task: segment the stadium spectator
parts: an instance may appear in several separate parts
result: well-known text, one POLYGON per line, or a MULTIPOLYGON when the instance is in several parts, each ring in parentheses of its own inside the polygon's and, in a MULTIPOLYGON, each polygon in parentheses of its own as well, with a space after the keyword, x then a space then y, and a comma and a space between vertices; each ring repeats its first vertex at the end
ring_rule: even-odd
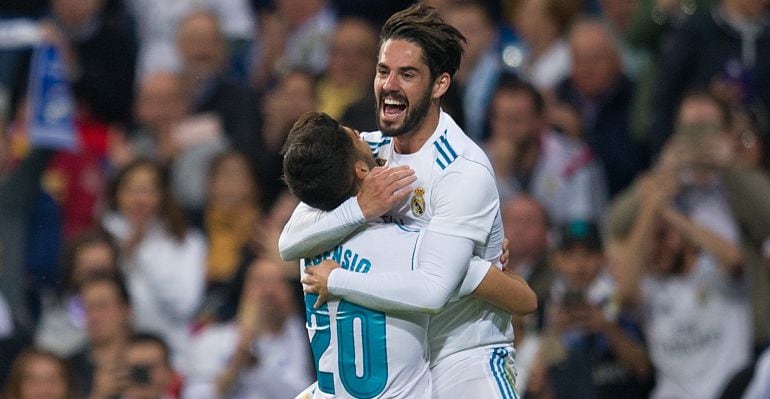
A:
POLYGON ((572 63, 569 77, 561 82, 556 89, 558 100, 570 105, 578 110, 581 120, 582 137, 604 164, 610 196, 613 196, 628 185, 638 173, 647 166, 647 158, 646 148, 631 136, 629 128, 630 109, 634 88, 633 84, 622 72, 619 50, 608 28, 600 20, 581 20, 572 27, 569 38, 572 63))
POLYGON ((64 360, 49 352, 34 348, 27 348, 16 358, 8 376, 8 381, 5 387, 3 398, 8 399, 74 399, 79 398, 71 381, 68 367, 64 360))
POLYGON ((113 238, 105 231, 99 228, 95 228, 83 232, 73 239, 65 248, 62 263, 62 272, 63 278, 61 290, 58 296, 54 298, 49 298, 45 301, 40 320, 37 326, 35 340, 37 346, 53 352, 65 358, 74 355, 87 341, 85 312, 82 299, 77 292, 80 284, 95 275, 111 273, 115 274, 119 273, 117 262, 119 254, 119 250, 113 238))
POLYGON ((541 342, 541 354, 563 352, 563 356, 543 359, 541 364, 547 365, 550 386, 558 398, 576 397, 589 398, 647 398, 652 379, 652 368, 647 355, 639 318, 635 312, 622 310, 615 292, 614 281, 607 271, 601 239, 596 225, 579 221, 568 223, 562 230, 559 246, 554 255, 552 266, 559 272, 552 288, 546 331, 555 338, 541 342))
POLYGON ((513 79, 503 79, 495 91, 489 112, 490 137, 484 146, 494 167, 499 192, 503 199, 521 192, 529 192, 545 206, 553 223, 558 226, 571 220, 599 220, 606 204, 607 188, 603 170, 592 152, 582 140, 556 131, 546 123, 545 106, 543 98, 532 85, 513 79))
POLYGON ((519 5, 514 18, 513 25, 527 47, 526 54, 522 63, 522 76, 540 90, 551 90, 564 78, 569 74, 570 64, 570 51, 566 36, 573 19, 578 15, 581 9, 581 1, 570 1, 522 0, 519 5))
POLYGON ((467 43, 464 49, 464 55, 459 69, 454 78, 454 90, 459 96, 460 107, 455 111, 461 111, 463 115, 457 115, 467 135, 478 143, 490 134, 486 131, 485 120, 486 110, 491 101, 495 89, 502 73, 502 59, 499 48, 498 33, 496 18, 493 14, 492 7, 487 1, 464 1, 453 3, 440 12, 447 23, 457 28, 467 38, 467 43))
POLYGON ((201 232, 187 227, 183 215, 170 194, 165 170, 152 161, 140 159, 125 166, 117 175, 110 190, 109 211, 103 218, 103 226, 115 237, 121 248, 120 268, 125 275, 132 298, 135 325, 138 330, 157 333, 172 347, 172 357, 175 361, 187 343, 189 324, 202 299, 205 281, 206 244, 201 232))
POLYGON ((83 348, 69 359, 74 382, 83 394, 92 399, 110 399, 122 393, 129 381, 130 373, 124 362, 124 352, 129 339, 132 334, 132 313, 131 300, 126 286, 120 274, 96 275, 82 282, 78 292, 82 299, 85 312, 88 341, 83 348))
POLYGON ((199 219, 206 200, 208 171, 212 159, 225 150, 229 144, 221 125, 212 118, 201 115, 191 115, 191 99, 186 92, 183 77, 176 73, 159 71, 146 74, 139 82, 135 112, 137 128, 131 136, 130 143, 126 143, 126 162, 137 158, 149 158, 168 166, 170 173, 170 181, 172 192, 191 219, 199 219))
POLYGON ((694 89, 709 89, 716 95, 733 106, 744 105, 754 109, 767 117, 770 107, 770 29, 766 0, 719 0, 709 9, 699 9, 700 12, 685 21, 680 29, 672 32, 667 42, 663 45, 656 88, 652 100, 653 111, 651 115, 654 119, 651 131, 654 147, 659 151, 673 131, 677 105, 688 91, 694 89))
POLYGON ((186 91, 185 95, 192 101, 192 110, 194 114, 203 114, 225 134, 231 145, 247 154, 256 170, 263 151, 261 114, 256 110, 260 108, 258 96, 249 88, 230 81, 227 77, 228 49, 219 18, 215 13, 204 10, 193 10, 182 19, 177 30, 177 46, 182 62, 183 87, 186 91))
MULTIPOLYGON (((766 346, 770 339, 770 279, 762 251, 763 242, 770 236, 770 210, 765 199, 770 195, 770 182, 766 173, 758 169, 743 167, 737 163, 728 130, 732 114, 715 97, 703 92, 694 92, 685 97, 678 111, 679 132, 670 139, 657 163, 649 173, 656 186, 663 187, 674 185, 676 189, 672 200, 681 207, 684 213, 696 222, 709 228, 741 249, 745 264, 742 269, 748 283, 753 319, 753 336, 756 349, 760 350, 766 346)), ((624 237, 640 208, 640 202, 644 195, 640 180, 618 197, 609 210, 606 220, 606 230, 612 238, 624 237)))
POLYGON ((189 399, 248 398, 281 399, 298 393, 311 382, 311 361, 306 335, 281 264, 268 259, 257 259, 251 263, 245 276, 237 319, 230 322, 212 325, 199 332, 190 345, 186 363, 188 367, 185 386, 184 397, 189 399))
POLYGON ((318 110, 338 119, 349 106, 363 98, 371 89, 371 81, 374 74, 374 60, 377 55, 378 36, 375 27, 368 21, 359 17, 344 17, 338 22, 332 35, 328 58, 328 66, 318 81, 316 89, 318 98, 318 110))
POLYGON ((181 380, 172 367, 170 349, 162 339, 156 335, 145 333, 135 333, 130 337, 125 350, 125 362, 130 372, 130 381, 120 399, 179 399, 178 390, 181 380))

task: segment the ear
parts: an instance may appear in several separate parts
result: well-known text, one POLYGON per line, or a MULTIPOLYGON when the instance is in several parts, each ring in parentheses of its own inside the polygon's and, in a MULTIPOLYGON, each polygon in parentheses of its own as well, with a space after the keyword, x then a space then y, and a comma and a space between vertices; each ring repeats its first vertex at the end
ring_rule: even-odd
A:
POLYGON ((440 75, 437 78, 434 82, 432 95, 432 99, 437 100, 443 96, 447 91, 451 83, 451 76, 445 72, 440 75))
POLYGON ((354 165, 355 172, 357 180, 361 181, 362 180, 369 174, 370 170, 369 166, 364 162, 359 160, 357 160, 354 165))

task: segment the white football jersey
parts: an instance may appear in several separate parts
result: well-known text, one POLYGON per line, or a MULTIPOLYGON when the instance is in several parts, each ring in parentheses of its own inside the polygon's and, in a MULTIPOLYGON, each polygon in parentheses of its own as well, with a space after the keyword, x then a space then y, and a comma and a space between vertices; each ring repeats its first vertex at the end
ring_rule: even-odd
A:
MULTIPOLYGON (((420 150, 411 154, 399 154, 394 151, 392 138, 384 136, 381 132, 362 133, 361 137, 369 144, 376 158, 387 160, 388 166, 408 165, 414 170, 418 180, 413 184, 414 190, 408 200, 393 209, 385 216, 385 220, 411 227, 474 240, 474 255, 495 263, 501 254, 504 235, 500 214, 499 197, 495 184, 493 169, 486 155, 460 128, 450 116, 442 111, 437 128, 420 150), (487 196, 484 209, 467 209, 470 202, 462 199, 479 195, 487 196), (459 185, 445 184, 458 174, 472 177, 473 185, 459 185), (438 215, 433 214, 437 206, 442 207, 442 213, 438 215), (435 189, 443 181, 439 190, 435 189)), ((482 300, 469 296, 453 300, 438 314, 431 316, 428 338, 430 343, 431 367, 450 356, 455 355, 460 359, 468 354, 464 352, 470 349, 485 349, 509 344, 514 340, 510 314, 482 300)))
MULTIPOLYGON (((342 300, 331 300, 317 310, 313 306, 317 298, 316 294, 305 294, 306 323, 319 383, 313 398, 430 398, 432 388, 428 363, 427 327, 429 319, 427 314, 415 313, 387 314, 342 300)), ((306 265, 311 267, 326 259, 333 259, 345 269, 358 273, 374 274, 393 271, 410 271, 417 266, 416 256, 421 235, 418 230, 390 223, 371 223, 360 229, 341 244, 319 256, 301 261, 301 271, 306 265)))

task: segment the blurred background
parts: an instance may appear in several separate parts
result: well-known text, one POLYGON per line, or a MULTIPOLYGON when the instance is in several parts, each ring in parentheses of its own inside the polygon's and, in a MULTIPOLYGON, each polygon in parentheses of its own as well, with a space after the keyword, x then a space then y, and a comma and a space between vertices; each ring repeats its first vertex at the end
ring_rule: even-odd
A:
MULTIPOLYGON (((294 120, 305 111, 322 111, 358 130, 376 130, 373 83, 381 23, 412 0, 4 0, 0 5, 0 397, 6 399, 111 398, 292 398, 315 379, 304 320, 298 264, 279 259, 276 239, 297 202, 281 182, 281 147, 294 120)), ((442 106, 489 155, 495 169, 505 232, 510 241, 510 270, 524 277, 539 296, 538 313, 515 319, 517 388, 522 398, 770 398, 770 147, 770 0, 425 0, 468 38, 463 61, 442 106)))

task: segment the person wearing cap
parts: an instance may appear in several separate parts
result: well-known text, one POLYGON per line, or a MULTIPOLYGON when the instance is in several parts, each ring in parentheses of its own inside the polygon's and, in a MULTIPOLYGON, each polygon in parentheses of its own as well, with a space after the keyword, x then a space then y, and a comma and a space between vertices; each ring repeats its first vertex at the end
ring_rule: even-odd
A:
POLYGON ((652 368, 646 353, 641 326, 635 315, 622 312, 615 294, 615 284, 606 266, 601 236, 596 224, 579 221, 572 221, 561 228, 559 244, 552 257, 552 263, 556 276, 551 293, 551 302, 548 309, 545 336, 541 342, 541 362, 547 369, 548 386, 557 397, 628 398, 645 398, 651 385, 652 368))

